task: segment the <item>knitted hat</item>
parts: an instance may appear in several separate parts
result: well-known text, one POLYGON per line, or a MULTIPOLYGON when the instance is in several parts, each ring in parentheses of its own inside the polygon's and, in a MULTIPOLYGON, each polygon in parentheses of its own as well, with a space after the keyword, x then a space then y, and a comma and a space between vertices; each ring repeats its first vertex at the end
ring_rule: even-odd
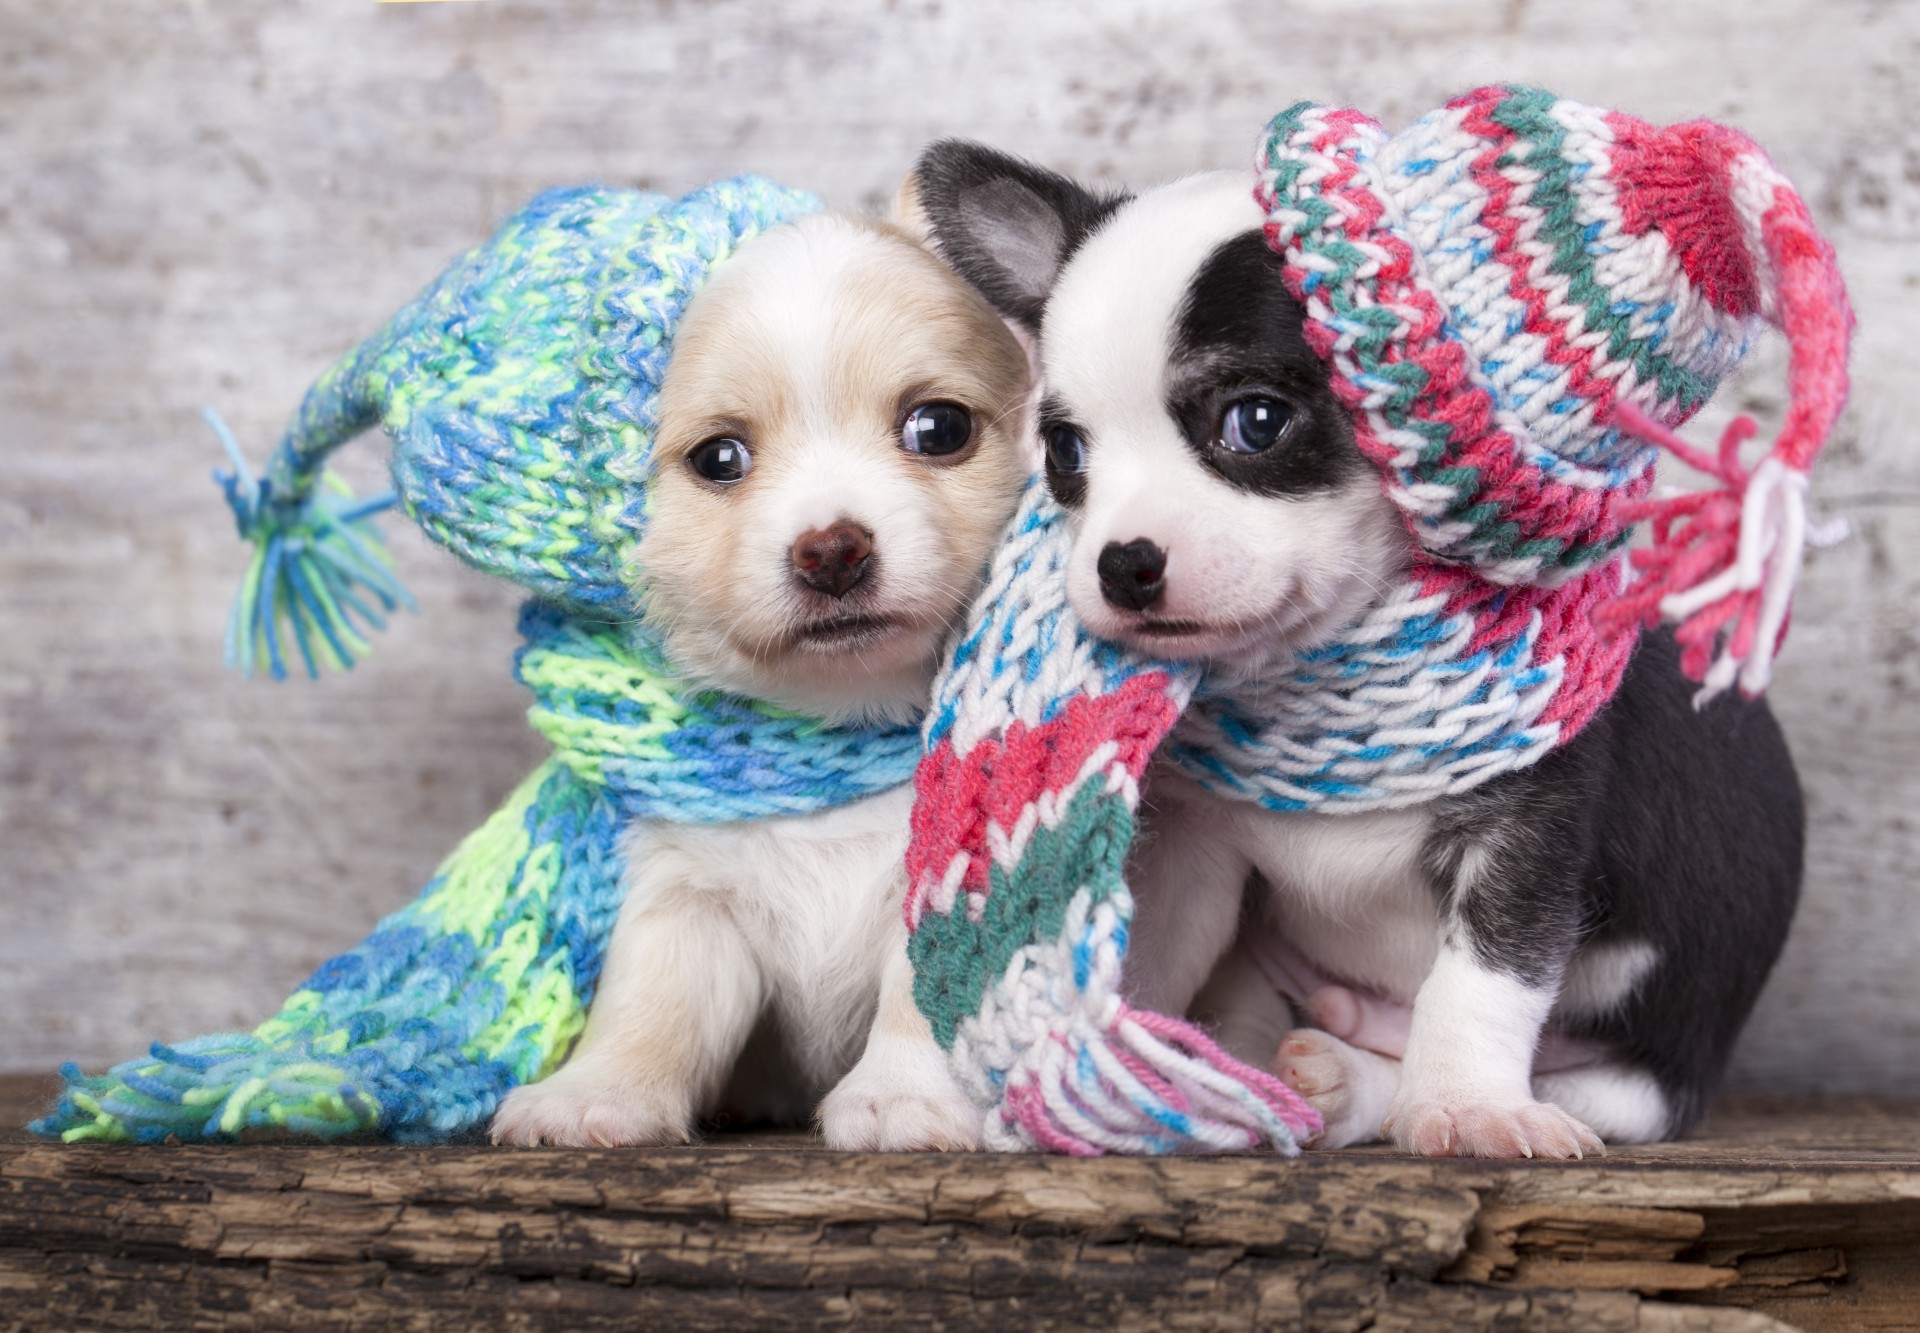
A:
POLYGON ((1807 537, 1806 474, 1844 402, 1851 315, 1832 254, 1799 196, 1748 138, 1710 122, 1664 128, 1525 88, 1482 88, 1392 135, 1361 114, 1300 103, 1272 121, 1258 151, 1256 195, 1313 345, 1409 529, 1412 570, 1340 636, 1259 682, 1211 681, 1197 664, 1150 663, 1088 637, 1065 600, 1065 520, 1036 484, 1020 512, 974 618, 937 687, 917 789, 908 914, 918 1002, 988 1120, 990 1143, 1078 1152, 1292 1144, 1312 1113, 1271 1076, 1234 1063, 1185 1022, 1132 1009, 1120 991, 1132 903, 1123 875, 1142 775, 1156 752, 1216 793, 1278 809, 1332 813, 1422 803, 1533 762, 1574 735, 1617 688, 1639 626, 1662 617, 1678 624, 1685 670, 1711 693, 1765 688, 1807 537), (1789 342, 1791 400, 1773 449, 1751 470, 1737 456, 1753 422, 1736 421, 1712 456, 1674 435, 1738 363, 1762 323, 1789 342), (1697 494, 1652 496, 1658 445, 1719 483, 1697 494), (1652 541, 1628 554, 1643 519, 1652 541))
POLYGON ((93 1078, 69 1065, 61 1101, 34 1129, 70 1139, 227 1138, 263 1128, 325 1138, 356 1132, 426 1142, 483 1128, 508 1089, 551 1073, 583 1026, 625 884, 620 831, 634 818, 709 823, 811 812, 857 800, 909 781, 921 745, 914 727, 837 728, 751 700, 691 687, 677 674, 634 597, 631 552, 644 526, 656 397, 681 311, 715 266, 756 233, 818 207, 813 198, 746 176, 679 199, 591 188, 541 195, 312 388, 261 482, 252 479, 225 431, 236 469, 222 480, 244 535, 257 547, 229 628, 229 656, 245 669, 262 660, 281 676, 289 636, 310 673, 324 659, 346 666, 365 645, 356 632, 402 601, 368 518, 391 497, 362 505, 320 481, 324 455, 376 422, 392 437, 398 499, 434 538, 473 564, 531 590, 515 672, 536 699, 529 718, 554 752, 440 867, 423 891, 353 949, 324 963, 273 1017, 252 1030, 164 1044, 93 1078))
POLYGON ((432 537, 470 563, 571 610, 633 613, 630 556, 645 524, 655 401, 680 313, 714 266, 762 230, 819 208, 815 197, 750 176, 714 183, 677 201, 649 193, 594 188, 558 189, 539 195, 368 339, 328 370, 308 393, 260 481, 222 430, 235 471, 220 477, 242 533, 257 549, 229 628, 228 659, 249 673, 262 658, 274 677, 284 676, 283 631, 291 637, 310 675, 322 660, 346 667, 367 647, 359 632, 405 600, 366 521, 394 497, 356 504, 321 468, 332 450, 378 423, 390 438, 397 499, 432 537))

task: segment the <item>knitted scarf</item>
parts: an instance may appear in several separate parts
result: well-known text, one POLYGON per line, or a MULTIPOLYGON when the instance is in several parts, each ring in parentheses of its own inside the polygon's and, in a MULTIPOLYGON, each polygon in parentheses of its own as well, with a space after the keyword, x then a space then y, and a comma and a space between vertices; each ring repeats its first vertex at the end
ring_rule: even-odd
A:
POLYGON ((907 912, 918 1002, 985 1117, 990 1146, 1086 1153, 1292 1146, 1313 1113, 1272 1076, 1234 1063, 1189 1024, 1130 1007, 1121 986, 1132 900, 1123 876, 1143 776, 1157 755, 1219 795, 1279 810, 1331 814, 1423 803, 1532 763, 1576 734, 1617 688, 1640 624, 1675 621, 1685 670, 1711 693, 1765 688, 1806 540, 1806 472, 1844 402, 1851 313, 1830 251, 1792 187, 1744 135, 1708 122, 1665 128, 1526 88, 1483 88, 1393 135, 1359 113, 1299 103, 1268 126, 1252 183, 1308 333, 1408 529, 1411 572, 1336 638, 1251 681, 1214 679, 1198 665, 1146 661, 1088 636, 1066 603, 1067 520, 1035 483, 936 690, 916 792, 907 912), (1673 435, 1736 364, 1762 322, 1789 339, 1793 402, 1769 457, 1749 471, 1737 452, 1754 427, 1737 421, 1712 457, 1673 435), (1663 446, 1719 483, 1702 493, 1653 497, 1655 446, 1663 446), (1626 554, 1643 521, 1652 541, 1626 554))
POLYGON ((362 632, 405 601, 370 523, 385 500, 357 504, 319 471, 329 451, 378 422, 392 439, 398 500, 430 534, 473 564, 529 589, 515 674, 535 696, 529 719, 554 752, 442 865, 420 895, 353 949, 324 963, 275 1016, 251 1031, 163 1045, 94 1078, 69 1065, 61 1101, 33 1129, 68 1139, 229 1138, 254 1129, 327 1137, 366 1131, 402 1141, 432 1141, 483 1127, 507 1090, 552 1071, 583 1026, 624 885, 618 833, 632 819, 716 822, 804 814, 860 799, 908 781, 921 746, 914 728, 842 730, 744 698, 693 689, 678 677, 634 598, 632 549, 643 529, 655 398, 681 308, 715 265, 754 234, 818 206, 811 198, 743 177, 674 201, 634 192, 571 189, 540 196, 326 374, 308 394, 263 480, 253 479, 222 427, 235 470, 220 479, 254 556, 229 628, 228 653, 237 666, 284 675, 290 651, 313 673, 322 661, 346 666, 366 647, 362 632))

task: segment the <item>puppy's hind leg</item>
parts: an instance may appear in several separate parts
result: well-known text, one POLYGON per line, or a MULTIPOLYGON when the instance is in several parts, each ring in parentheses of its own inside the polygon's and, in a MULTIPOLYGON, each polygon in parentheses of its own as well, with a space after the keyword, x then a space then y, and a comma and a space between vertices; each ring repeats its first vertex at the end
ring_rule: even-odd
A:
POLYGON ((764 983, 749 947, 716 895, 682 883, 661 883, 642 873, 631 886, 613 932, 600 985, 580 1041, 562 1068, 551 1077, 509 1092, 494 1119, 490 1137, 498 1144, 613 1147, 688 1141, 697 1118, 717 1094, 763 1007, 764 983))
POLYGON ((1373 1142, 1383 1137, 1383 1123, 1400 1083, 1401 1061, 1351 1045, 1327 1031, 1304 1027, 1288 1034, 1280 1044, 1273 1071, 1306 1099, 1322 1117, 1323 1130, 1306 1145, 1313 1148, 1333 1149, 1373 1142))
POLYGON ((890 934, 890 951, 882 973, 879 1000, 865 1051, 857 1064, 823 1100, 817 1116, 828 1147, 845 1151, 952 1151, 977 1149, 984 1112, 974 1106, 951 1074, 946 1056, 916 1004, 912 989, 912 972, 903 929, 890 934))
POLYGON ((1235 1058, 1257 1068, 1268 1068, 1284 1036, 1295 1026, 1292 1007, 1261 966, 1243 933, 1243 937, 1220 961, 1188 1009, 1187 1017, 1208 1031, 1215 1042, 1235 1058))
POLYGON ((1609 1143, 1649 1143, 1663 1141, 1672 1130, 1673 1115, 1668 1097, 1650 1073, 1620 1061, 1607 1062, 1537 1075, 1533 1079, 1534 1094, 1540 1101, 1553 1103, 1585 1124, 1609 1143))

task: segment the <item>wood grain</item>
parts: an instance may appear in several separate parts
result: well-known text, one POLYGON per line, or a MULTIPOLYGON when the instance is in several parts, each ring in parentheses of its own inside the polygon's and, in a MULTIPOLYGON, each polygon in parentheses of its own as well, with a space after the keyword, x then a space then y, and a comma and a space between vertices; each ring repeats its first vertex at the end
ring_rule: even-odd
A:
MULTIPOLYGON (((322 0, 152 0, 133 6, 0 0, 0 849, 1 1069, 122 1059, 151 1040, 252 1025, 310 969, 400 903, 537 758, 508 669, 513 597, 403 532, 398 562, 423 602, 350 677, 278 686, 225 679, 217 663, 225 606, 245 560, 206 474, 220 456, 194 411, 215 404, 258 455, 321 368, 535 189, 595 179, 679 189, 715 174, 755 168, 820 189, 836 205, 876 208, 921 143, 941 133, 978 136, 1087 178, 1143 180, 1242 163, 1263 120, 1300 95, 1360 104, 1397 123, 1477 80, 1520 77, 1662 120, 1714 114, 1747 125, 1799 181, 1838 245, 1862 320, 1855 401, 1815 488, 1819 508, 1852 514, 1857 539, 1815 559, 1775 697, 1805 771, 1815 819, 1806 901, 1794 940, 1741 1049, 1735 1080, 1750 1089, 1920 1091, 1920 914, 1912 911, 1920 788, 1920 459, 1906 427, 1920 401, 1909 350, 1920 342, 1920 7, 1877 0, 1706 0, 1690 5, 1378 0, 1309 8, 1252 0, 1091 4, 559 0, 390 5, 322 0)), ((1782 377, 1773 357, 1724 396, 1777 421, 1782 377)), ((369 443, 344 461, 360 486, 379 484, 379 452, 369 443)))
MULTIPOLYGON (((1574 1164, 1418 1161, 1382 1151, 1158 1161, 950 1155, 880 1156, 827 1153, 810 1134, 648 1152, 283 1146, 106 1148, 0 1141, 0 1327, 595 1327, 668 1320, 692 1328, 840 1323, 962 1327, 1163 1327, 1760 1329, 1901 1327, 1920 1292, 1920 1102, 1751 1099, 1728 1102, 1698 1139, 1574 1164)), ((42 1082, 0 1080, 0 1109, 44 1093, 42 1082)))

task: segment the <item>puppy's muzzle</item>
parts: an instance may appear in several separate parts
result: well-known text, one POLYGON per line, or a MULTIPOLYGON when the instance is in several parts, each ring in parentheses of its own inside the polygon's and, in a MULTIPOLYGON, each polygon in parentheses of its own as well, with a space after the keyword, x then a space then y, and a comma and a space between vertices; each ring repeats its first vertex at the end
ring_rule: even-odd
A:
POLYGON ((866 577, 873 552, 872 536, 866 529, 842 520, 823 530, 817 529, 804 532, 795 540, 790 551, 791 562, 798 576, 807 586, 835 598, 843 597, 866 577))
POLYGON ((1166 553, 1149 539, 1137 538, 1126 543, 1110 542, 1101 550, 1096 566, 1102 596, 1110 605, 1123 610, 1144 611, 1156 604, 1165 591, 1166 553))

